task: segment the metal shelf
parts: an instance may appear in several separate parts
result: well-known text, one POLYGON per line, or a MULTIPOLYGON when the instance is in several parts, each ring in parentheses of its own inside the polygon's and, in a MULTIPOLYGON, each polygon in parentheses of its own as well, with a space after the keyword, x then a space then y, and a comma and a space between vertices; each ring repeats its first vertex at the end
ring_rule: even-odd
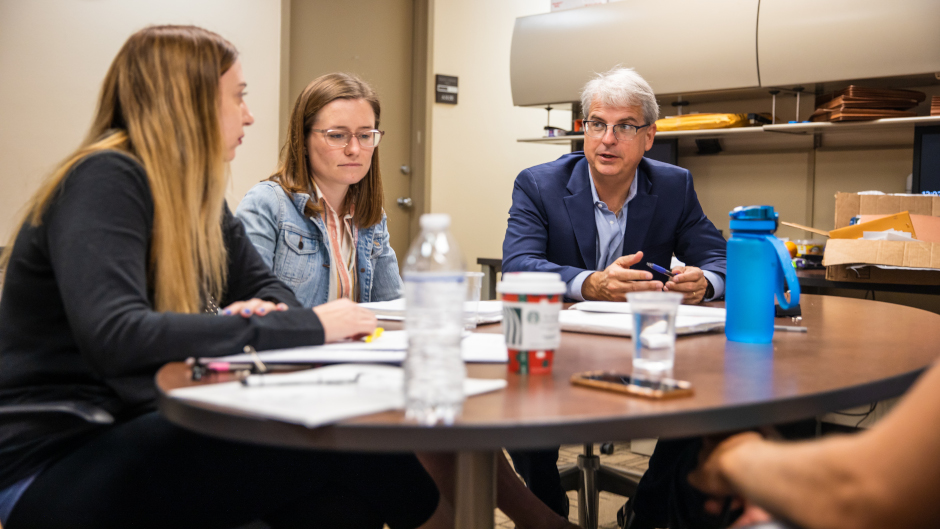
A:
MULTIPOLYGON (((662 139, 676 138, 681 139, 710 138, 747 139, 771 139, 777 135, 790 135, 809 136, 817 134, 827 135, 848 132, 857 133, 869 131, 908 129, 912 132, 915 125, 940 125, 940 116, 922 116, 906 118, 891 118, 869 121, 856 121, 834 123, 828 122, 802 123, 767 125, 756 127, 745 127, 722 129, 709 129, 657 132, 656 137, 662 139), (777 133, 773 135, 764 135, 764 133, 777 133)), ((527 143, 563 144, 585 139, 583 135, 544 138, 523 138, 516 141, 527 143)))

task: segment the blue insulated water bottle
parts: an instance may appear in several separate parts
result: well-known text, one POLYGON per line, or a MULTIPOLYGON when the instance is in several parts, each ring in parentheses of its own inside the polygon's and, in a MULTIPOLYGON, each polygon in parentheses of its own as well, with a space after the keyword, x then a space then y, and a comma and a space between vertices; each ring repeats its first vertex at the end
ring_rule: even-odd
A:
POLYGON ((774 295, 784 310, 799 304, 799 284, 790 260, 789 252, 781 241, 774 236, 778 226, 778 215, 771 206, 736 207, 730 214, 730 224, 731 236, 727 243, 727 268, 725 294, 727 312, 725 333, 728 340, 746 343, 770 343, 774 332, 774 295), (784 295, 784 285, 789 286, 790 296, 789 302, 784 295))

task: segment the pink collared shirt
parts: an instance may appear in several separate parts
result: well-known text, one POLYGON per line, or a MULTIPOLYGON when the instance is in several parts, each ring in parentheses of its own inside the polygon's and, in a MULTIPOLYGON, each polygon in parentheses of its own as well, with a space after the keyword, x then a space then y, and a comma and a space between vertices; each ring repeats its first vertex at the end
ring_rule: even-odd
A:
POLYGON ((321 217, 327 229, 328 251, 330 258, 329 294, 328 301, 344 298, 358 301, 357 291, 358 287, 356 269, 357 265, 356 250, 358 235, 358 230, 353 221, 354 209, 354 204, 350 204, 349 211, 341 218, 321 193, 318 187, 314 182, 314 196, 319 197, 318 201, 322 207, 321 217))

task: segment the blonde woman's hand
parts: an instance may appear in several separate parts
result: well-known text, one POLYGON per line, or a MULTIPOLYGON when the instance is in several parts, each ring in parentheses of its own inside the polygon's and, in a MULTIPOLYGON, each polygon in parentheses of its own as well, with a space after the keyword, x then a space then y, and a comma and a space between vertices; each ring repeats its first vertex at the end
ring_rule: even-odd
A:
POLYGON ((239 315, 245 318, 249 318, 253 315, 263 316, 271 312, 288 310, 288 306, 283 303, 275 303, 257 298, 254 298, 249 300, 236 302, 231 304, 223 309, 221 313, 224 315, 239 315))
POLYGON ((323 304, 313 308, 320 320, 324 330, 325 342, 332 342, 350 338, 358 338, 372 333, 377 325, 377 320, 374 314, 370 311, 345 298, 323 304))

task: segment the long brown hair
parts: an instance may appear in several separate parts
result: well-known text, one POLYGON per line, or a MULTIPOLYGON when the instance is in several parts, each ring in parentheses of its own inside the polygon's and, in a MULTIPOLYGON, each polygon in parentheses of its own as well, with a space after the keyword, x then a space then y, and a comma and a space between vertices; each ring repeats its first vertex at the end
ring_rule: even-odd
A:
MULTIPOLYGON (((227 278, 227 254, 221 229, 225 190, 228 177, 219 118, 219 78, 237 61, 237 51, 231 43, 215 33, 193 26, 153 26, 137 32, 126 41, 112 63, 103 82, 93 123, 82 145, 49 176, 27 204, 24 218, 13 234, 13 240, 26 222, 37 227, 61 184, 73 167, 89 155, 106 150, 121 151, 139 161, 146 172, 154 204, 153 230, 148 263, 148 283, 154 293, 154 309, 190 313, 201 312, 206 294, 221 300, 227 278)), ((12 243, 8 244, 1 261, 8 262, 12 243)))
MULTIPOLYGON (((296 193, 309 193, 313 186, 313 180, 308 161, 307 140, 319 111, 328 104, 339 99, 363 99, 371 105, 375 116, 375 126, 379 127, 380 107, 378 98, 371 86, 357 76, 344 73, 331 73, 319 77, 312 81, 297 98, 290 117, 286 142, 281 151, 280 161, 277 170, 269 179, 280 184, 289 195, 296 193)), ((350 187, 346 197, 346 204, 354 204, 354 222, 361 228, 373 226, 381 221, 384 196, 379 166, 379 154, 377 146, 373 151, 370 169, 363 179, 350 187)), ((319 216, 322 210, 318 202, 309 199, 304 209, 307 216, 319 216)), ((333 205, 340 208, 346 205, 333 205)))

